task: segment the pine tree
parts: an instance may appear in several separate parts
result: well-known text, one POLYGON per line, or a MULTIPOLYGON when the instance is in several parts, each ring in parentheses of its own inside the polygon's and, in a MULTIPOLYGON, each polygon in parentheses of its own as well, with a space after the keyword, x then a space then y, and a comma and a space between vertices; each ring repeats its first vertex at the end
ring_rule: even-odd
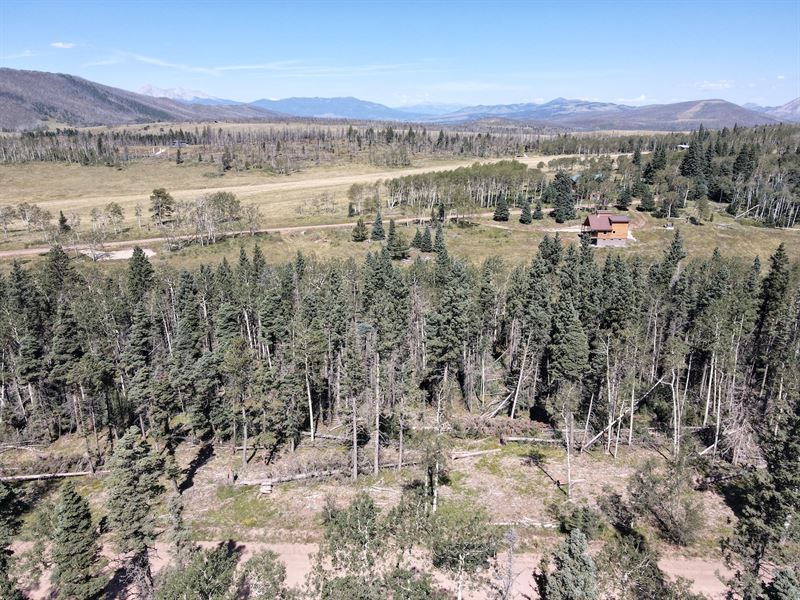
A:
POLYGON ((703 173, 703 163, 704 161, 702 145, 697 139, 693 139, 690 143, 687 151, 683 158, 679 168, 680 174, 686 177, 691 177, 699 175, 703 173))
POLYGON ((441 223, 437 223, 435 238, 432 251, 439 254, 446 253, 446 249, 444 233, 443 228, 441 223))
POLYGON ((64 214, 63 211, 59 211, 58 226, 59 234, 64 235, 70 232, 71 228, 69 224, 67 219, 64 214))
POLYGON ((153 268, 143 250, 139 247, 135 246, 131 257, 128 262, 128 289, 132 303, 134 305, 140 301, 151 287, 154 273, 153 268))
POLYGON ((137 428, 131 427, 118 442, 108 463, 109 475, 106 480, 108 520, 111 529, 115 535, 117 546, 120 552, 132 555, 130 569, 142 595, 149 596, 152 588, 152 578, 147 550, 152 544, 155 538, 153 505, 163 490, 159 481, 163 462, 152 450, 137 428))
POLYGON ((642 156, 641 151, 639 146, 637 146, 634 150, 632 158, 632 162, 635 166, 640 167, 641 165, 642 156))
POLYGON ((431 231, 429 226, 426 226, 422 236, 419 248, 422 252, 429 253, 433 251, 433 243, 431 237, 431 231))
POLYGON ((385 232, 382 221, 382 216, 380 210, 378 210, 374 221, 372 227, 370 238, 373 241, 383 241, 385 238, 385 232))
POLYGON ((548 350, 550 358, 549 366, 553 381, 578 381, 585 375, 589 365, 589 348, 587 336, 578 318, 578 314, 569 298, 563 298, 559 301, 557 311, 554 319, 550 343, 548 350))
POLYGON ((80 343, 77 322, 69 304, 64 303, 59 306, 58 320, 53 332, 50 356, 50 361, 53 366, 49 376, 60 385, 65 385, 70 378, 71 372, 84 353, 80 343))
POLYGON ((619 210, 628 210, 632 201, 632 195, 630 190, 626 185, 621 191, 617 201, 616 206, 619 210))
POLYGON ((173 548, 173 554, 176 562, 179 567, 185 566, 190 560, 196 548, 191 539, 191 532, 184 522, 183 515, 184 508, 183 501, 181 494, 177 492, 171 496, 168 504, 169 526, 169 538, 173 548))
POLYGON ((542 203, 541 199, 537 199, 536 206, 535 210, 532 216, 533 220, 543 220, 544 214, 542 208, 542 203))
POLYGON ((9 558, 13 553, 10 547, 13 537, 18 531, 20 526, 19 517, 21 510, 18 499, 13 489, 0 480, 0 597, 4 600, 24 600, 24 597, 17 587, 16 582, 11 578, 9 558))
POLYGON ((390 255, 393 260, 402 260, 408 257, 408 247, 402 233, 398 232, 394 221, 392 218, 390 221, 386 247, 390 255))
POLYGON ((412 248, 420 249, 422 241, 422 234, 417 226, 415 233, 412 239, 411 244, 412 248))
POLYGON ((501 222, 507 222, 510 216, 508 204, 504 194, 499 197, 497 202, 493 216, 493 220, 501 222))
POLYGON ((57 597, 72 600, 89 600, 100 597, 105 583, 99 569, 97 535, 92 522, 88 502, 76 492, 71 482, 67 482, 62 488, 58 502, 55 508, 51 555, 53 566, 52 580, 59 592, 57 597))
POLYGON ((519 220, 520 224, 530 224, 532 221, 531 206, 530 201, 524 200, 522 205, 521 214, 519 220))
POLYGON ((594 600, 598 598, 598 594, 595 584, 597 575, 594 563, 588 552, 588 548, 585 536, 579 529, 573 529, 570 533, 568 538, 554 553, 552 559, 555 564, 554 572, 549 572, 546 560, 536 578, 542 600, 594 600))
POLYGON ((363 218, 359 218, 352 232, 352 240, 355 242, 362 242, 367 240, 368 236, 368 232, 365 224, 363 218))
POLYGON ((648 185, 644 185, 637 191, 635 188, 632 193, 640 198, 640 203, 636 210, 643 212, 653 212, 656 208, 652 191, 650 189, 648 185))
POLYGON ((545 190, 545 198, 554 205, 553 216, 558 223, 563 223, 569 220, 576 218, 575 198, 574 196, 572 179, 563 172, 559 172, 545 190))

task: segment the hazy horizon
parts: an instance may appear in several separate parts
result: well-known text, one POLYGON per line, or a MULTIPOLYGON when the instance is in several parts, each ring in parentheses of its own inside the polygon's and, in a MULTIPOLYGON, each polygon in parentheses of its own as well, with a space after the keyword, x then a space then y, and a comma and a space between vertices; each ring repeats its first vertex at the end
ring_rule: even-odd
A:
POLYGON ((22 2, 11 0, 0 5, 0 66, 74 74, 96 82, 136 92, 147 85, 162 89, 181 88, 239 102, 294 97, 354 97, 395 107, 423 104, 491 105, 548 101, 558 97, 638 105, 720 98, 739 104, 779 106, 800 96, 800 3, 785 1, 760 2, 581 3, 402 3, 384 4, 311 2, 253 4, 234 1, 223 6, 192 3, 119 2, 112 7, 89 2, 22 2))

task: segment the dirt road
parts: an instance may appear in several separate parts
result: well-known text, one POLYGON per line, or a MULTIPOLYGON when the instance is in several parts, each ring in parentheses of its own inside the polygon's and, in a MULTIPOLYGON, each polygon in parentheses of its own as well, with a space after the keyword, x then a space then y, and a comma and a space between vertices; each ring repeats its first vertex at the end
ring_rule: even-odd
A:
MULTIPOLYGON (((132 248, 136 246, 145 247, 150 247, 165 243, 171 240, 190 240, 196 237, 192 235, 183 235, 170 238, 164 237, 156 237, 108 242, 96 248, 98 254, 113 249, 121 249, 132 248)), ((306 231, 325 230, 355 227, 356 221, 348 221, 337 223, 296 226, 261 228, 254 231, 258 234, 267 234, 276 233, 281 234, 302 233, 306 231)), ((29 248, 0 251, 0 259, 27 257, 40 255, 49 251, 49 245, 29 248)), ((90 247, 84 243, 76 245, 66 245, 62 248, 69 253, 77 251, 86 254, 90 251, 90 247)), ((397 224, 412 223, 418 221, 419 217, 404 217, 394 219, 397 224)), ((243 230, 225 234, 229 237, 250 236, 250 231, 243 230)), ((491 212, 463 215, 462 218, 486 217, 491 216, 491 212)), ((118 258, 126 258, 123 254, 118 258)))
MULTIPOLYGON (((678 557, 671 557, 660 560, 659 565, 670 578, 681 576, 692 581, 692 590, 716 600, 724 598, 725 588, 716 574, 731 575, 720 561, 678 557)), ((304 543, 275 543, 245 542, 235 544, 240 556, 240 563, 245 561, 256 552, 271 550, 277 553, 286 567, 286 583, 292 587, 302 587, 313 566, 311 555, 317 550, 316 544, 304 543)), ((516 597, 538 598, 532 573, 539 566, 540 554, 522 553, 515 556, 513 590, 516 597)), ((151 564, 155 575, 171 560, 171 551, 168 544, 158 541, 151 552, 151 564)), ((46 569, 41 579, 42 587, 25 590, 32 600, 42 600, 50 597, 51 589, 48 583, 50 572, 46 569)), ((486 600, 493 597, 484 590, 468 589, 465 596, 473 600, 486 600)), ((437 574, 436 583, 453 593, 456 587, 453 580, 437 574)), ((108 573, 109 577, 120 559, 110 549, 104 548, 103 554, 112 563, 108 573)), ((30 548, 30 543, 15 544, 15 549, 22 551, 30 548)), ((217 542, 199 542, 204 547, 213 547, 217 542)))
MULTIPOLYGON (((412 175, 450 170, 470 165, 476 162, 491 163, 513 159, 510 157, 497 158, 450 161, 424 166, 369 171, 353 174, 320 176, 312 170, 274 179, 264 183, 243 183, 220 186, 184 189, 170 189, 170 194, 175 198, 181 200, 193 199, 202 194, 209 194, 223 191, 235 193, 240 199, 266 193, 327 189, 335 187, 344 187, 359 183, 373 183, 377 181, 412 175)), ((133 194, 72 197, 38 201, 37 204, 43 208, 62 209, 75 206, 76 202, 85 205, 104 205, 110 202, 116 202, 122 205, 145 201, 148 194, 144 192, 133 194)), ((547 163, 551 160, 568 156, 527 156, 512 158, 530 167, 534 167, 541 162, 547 163)))

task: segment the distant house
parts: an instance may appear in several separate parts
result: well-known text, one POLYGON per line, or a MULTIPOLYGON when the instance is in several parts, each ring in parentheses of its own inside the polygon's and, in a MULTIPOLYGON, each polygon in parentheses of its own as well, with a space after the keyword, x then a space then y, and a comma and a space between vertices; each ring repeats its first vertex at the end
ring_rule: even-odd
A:
POLYGON ((588 215, 582 226, 582 232, 588 234, 592 245, 600 247, 614 246, 619 247, 624 247, 628 238, 630 219, 628 216, 617 214, 607 210, 600 210, 595 214, 588 215))

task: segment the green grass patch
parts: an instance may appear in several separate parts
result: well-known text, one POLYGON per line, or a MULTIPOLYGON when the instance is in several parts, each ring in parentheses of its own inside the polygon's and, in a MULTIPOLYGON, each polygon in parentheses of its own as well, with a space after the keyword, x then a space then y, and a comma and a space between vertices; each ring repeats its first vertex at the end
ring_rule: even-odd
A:
POLYGON ((263 527, 278 516, 280 512, 272 501, 259 496, 257 487, 221 485, 217 489, 215 507, 200 516, 196 523, 199 529, 207 527, 218 528, 225 532, 230 532, 230 537, 235 538, 241 535, 241 529, 263 527))

